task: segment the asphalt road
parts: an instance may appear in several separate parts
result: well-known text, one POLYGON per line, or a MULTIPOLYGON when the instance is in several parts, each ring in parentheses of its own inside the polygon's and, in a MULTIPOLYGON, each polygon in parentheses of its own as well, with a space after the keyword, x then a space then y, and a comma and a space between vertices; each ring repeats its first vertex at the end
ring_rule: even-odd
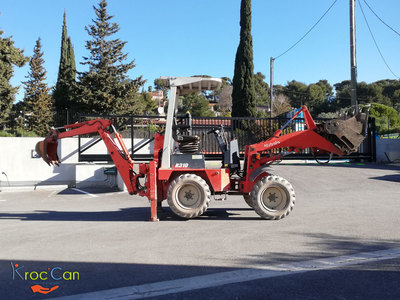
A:
MULTIPOLYGON (((274 165, 270 173, 286 177, 296 190, 296 206, 287 218, 277 221, 262 220, 239 196, 229 196, 227 201, 212 202, 208 211, 198 219, 182 220, 174 216, 167 207, 160 216, 161 222, 149 223, 150 209, 147 199, 109 190, 90 189, 80 190, 68 189, 60 190, 38 189, 34 191, 0 191, 0 299, 44 299, 120 288, 122 295, 128 286, 135 290, 147 288, 151 282, 158 293, 141 293, 156 299, 400 299, 400 167, 368 164, 344 164, 323 166, 302 164, 274 165), (45 290, 54 286, 59 287, 47 294, 34 293, 30 288, 38 284, 45 290), (170 282, 185 285, 184 289, 166 290, 170 282), (322 260, 322 267, 315 267, 316 260, 322 260), (364 253, 362 258, 356 256, 364 253)), ((80 299, 89 299, 90 294, 83 294, 80 299)))

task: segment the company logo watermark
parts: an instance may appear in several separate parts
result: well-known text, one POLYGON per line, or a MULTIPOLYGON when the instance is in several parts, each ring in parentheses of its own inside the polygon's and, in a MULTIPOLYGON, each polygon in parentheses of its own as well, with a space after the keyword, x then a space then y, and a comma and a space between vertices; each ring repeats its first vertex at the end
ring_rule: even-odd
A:
POLYGON ((76 271, 64 270, 60 266, 48 267, 44 269, 32 270, 27 270, 24 266, 17 263, 11 262, 12 274, 13 280, 22 280, 30 284, 35 283, 29 287, 33 293, 47 294, 59 288, 61 283, 65 281, 80 281, 80 273, 76 271), (54 286, 48 287, 43 287, 42 284, 51 284, 54 286))

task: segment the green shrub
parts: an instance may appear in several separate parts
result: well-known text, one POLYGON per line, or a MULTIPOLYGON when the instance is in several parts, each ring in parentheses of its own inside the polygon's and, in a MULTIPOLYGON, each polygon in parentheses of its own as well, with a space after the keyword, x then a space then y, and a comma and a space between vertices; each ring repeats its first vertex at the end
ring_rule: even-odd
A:
POLYGON ((390 121, 390 125, 391 127, 400 126, 400 119, 399 114, 394 108, 381 104, 376 103, 372 103, 370 110, 370 115, 371 117, 380 118, 384 117, 390 121))
POLYGON ((397 128, 384 129, 382 129, 377 133, 383 135, 387 134, 400 133, 400 127, 396 127, 397 128))
POLYGON ((39 137, 39 135, 34 132, 25 130, 23 132, 22 129, 16 129, 14 132, 15 136, 18 137, 39 137))
POLYGON ((376 128, 378 134, 383 134, 387 133, 398 132, 398 128, 400 127, 400 117, 398 113, 394 108, 381 104, 376 103, 372 103, 369 112, 370 117, 375 118, 376 128))
POLYGON ((6 131, 0 131, 0 137, 13 137, 14 135, 6 131))
POLYGON ((35 133, 30 131, 22 131, 22 129, 15 129, 17 130, 9 131, 0 131, 0 137, 37 137, 39 136, 35 133))

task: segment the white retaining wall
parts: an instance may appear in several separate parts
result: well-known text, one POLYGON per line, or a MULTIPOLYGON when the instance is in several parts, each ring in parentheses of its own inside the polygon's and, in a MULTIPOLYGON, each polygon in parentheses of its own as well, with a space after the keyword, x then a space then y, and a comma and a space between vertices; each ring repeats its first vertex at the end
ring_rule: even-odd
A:
MULTIPOLYGON (((37 142, 43 140, 43 138, 18 137, 0 137, 0 187, 15 186, 60 185, 82 187, 95 185, 118 186, 120 190, 124 189, 124 185, 119 175, 108 175, 104 174, 104 169, 114 165, 106 162, 86 163, 78 162, 78 138, 68 138, 59 140, 58 151, 62 162, 60 167, 54 166, 48 166, 41 158, 35 157, 35 146, 37 142)), ((400 159, 400 139, 376 139, 377 153, 377 162, 398 162, 400 159)), ((85 152, 87 154, 106 154, 107 150, 104 143, 100 142, 85 152)), ((150 144, 143 148, 137 153, 144 154, 152 153, 153 143, 150 144)), ((94 139, 86 138, 81 138, 82 147, 89 144, 94 139)), ((143 143, 143 139, 135 139, 135 145, 139 145, 143 143)), ((130 139, 124 139, 126 145, 130 145, 130 139)))
MULTIPOLYGON (((59 140, 58 149, 58 153, 61 159, 61 164, 59 167, 55 166, 48 166, 42 159, 35 156, 35 145, 38 142, 44 139, 42 138, 20 137, 0 137, 0 187, 15 186, 59 185, 74 186, 81 187, 95 185, 118 186, 123 190, 123 183, 119 176, 104 174, 104 169, 114 165, 106 162, 100 163, 86 163, 78 162, 78 138, 67 138, 59 140)), ((100 142, 86 151, 85 154, 107 154, 107 150, 104 143, 100 142)), ((138 153, 142 154, 151 153, 154 146, 152 142, 147 147, 143 147, 138 153)), ((88 138, 82 138, 81 143, 82 147, 89 144, 94 139, 88 138)), ((135 139, 135 145, 142 143, 143 139, 135 139)), ((130 145, 130 139, 124 139, 125 145, 130 145)))
POLYGON ((400 139, 392 139, 378 138, 377 137, 376 142, 377 162, 389 163, 394 162, 400 162, 400 139))

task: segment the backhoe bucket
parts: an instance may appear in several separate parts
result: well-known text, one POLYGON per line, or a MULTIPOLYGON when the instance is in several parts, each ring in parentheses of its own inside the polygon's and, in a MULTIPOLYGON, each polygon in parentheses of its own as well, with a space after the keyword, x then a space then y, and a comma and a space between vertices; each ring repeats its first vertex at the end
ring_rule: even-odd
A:
POLYGON ((368 113, 361 112, 356 115, 352 117, 345 119, 336 119, 324 122, 317 124, 317 132, 332 143, 344 153, 347 155, 354 152, 357 152, 358 148, 363 141, 366 135, 368 118, 368 113))
POLYGON ((39 156, 49 165, 59 165, 60 161, 57 152, 58 143, 57 138, 58 134, 56 130, 52 130, 49 134, 44 140, 39 142, 36 144, 35 149, 39 156))

